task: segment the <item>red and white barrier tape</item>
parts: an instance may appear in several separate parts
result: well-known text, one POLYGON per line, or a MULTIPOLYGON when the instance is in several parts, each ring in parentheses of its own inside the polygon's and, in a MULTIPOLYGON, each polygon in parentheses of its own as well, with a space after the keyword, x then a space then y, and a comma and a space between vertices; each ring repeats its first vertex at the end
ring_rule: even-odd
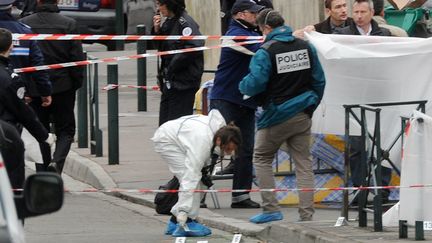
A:
POLYGON ((261 40, 264 38, 261 36, 227 36, 213 35, 203 36, 205 35, 197 36, 184 36, 172 35, 168 36, 156 35, 101 35, 79 34, 13 34, 13 39, 16 40, 156 40, 160 41, 167 40, 227 40, 261 40))
POLYGON ((160 90, 159 86, 146 86, 128 85, 123 85, 109 84, 102 88, 102 90, 106 90, 106 91, 115 89, 120 88, 132 88, 148 90, 158 91, 160 90))
POLYGON ((74 62, 63 63, 47 65, 14 69, 14 73, 22 73, 39 71, 44 70, 58 69, 62 68, 78 66, 82 66, 91 64, 102 63, 110 63, 127 60, 143 58, 159 56, 172 55, 182 53, 201 51, 207 50, 216 49, 227 47, 232 47, 259 43, 263 41, 246 41, 242 42, 230 44, 224 44, 213 46, 206 46, 191 48, 180 49, 178 50, 165 51, 153 53, 139 54, 129 56, 125 56, 108 58, 93 60, 86 60, 74 62))
MULTIPOLYGON (((206 192, 211 193, 230 193, 234 192, 238 193, 247 192, 302 192, 327 191, 358 191, 380 189, 409 189, 428 188, 432 188, 432 184, 426 184, 424 185, 396 186, 381 186, 359 187, 348 187, 326 188, 299 188, 259 189, 235 189, 237 190, 229 189, 213 189, 179 190, 171 190, 149 189, 86 189, 77 191, 75 190, 65 190, 65 192, 93 192, 116 193, 120 192, 125 193, 174 193, 181 192, 202 193, 206 192)), ((23 189, 14 189, 17 191, 21 191, 23 189)))

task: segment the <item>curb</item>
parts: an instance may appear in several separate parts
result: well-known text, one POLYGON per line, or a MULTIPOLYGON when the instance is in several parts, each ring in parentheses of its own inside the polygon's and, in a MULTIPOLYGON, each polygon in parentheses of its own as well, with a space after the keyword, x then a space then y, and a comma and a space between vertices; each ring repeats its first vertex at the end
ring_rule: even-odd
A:
POLYGON ((98 189, 110 189, 117 188, 117 185, 105 170, 97 163, 91 160, 80 155, 72 150, 68 154, 63 170, 63 172, 75 179, 81 181, 90 185, 98 189))
MULTIPOLYGON (((323 243, 350 242, 354 241, 350 240, 315 230, 305 226, 296 224, 282 225, 277 223, 261 225, 250 223, 246 221, 233 218, 229 218, 214 212, 208 209, 200 209, 199 221, 211 227, 224 231, 232 233, 240 233, 249 237, 254 237, 267 242, 284 242, 287 238, 292 242, 323 243)), ((64 172, 73 178, 91 185, 96 188, 101 189, 108 189, 117 188, 116 184, 105 170, 97 163, 89 159, 82 156, 71 150, 66 160, 64 172)), ((146 194, 139 194, 119 192, 120 193, 109 193, 109 194, 131 202, 153 208, 155 207, 153 201, 155 196, 146 194)))
MULTIPOLYGON (((199 221, 211 227, 224 231, 232 233, 240 233, 248 237, 252 237, 257 238, 266 242, 284 242, 288 239, 292 242, 323 243, 350 242, 354 241, 318 231, 305 226, 296 224, 282 225, 277 223, 260 225, 253 224, 246 221, 228 217, 215 213, 208 209, 200 209, 199 221)), ((117 185, 106 171, 97 163, 71 150, 66 160, 63 172, 73 178, 88 184, 98 189, 110 189, 117 188, 117 185)), ((106 193, 129 201, 138 204, 153 208, 156 206, 153 204, 154 196, 146 194, 139 194, 119 192, 117 193, 106 193)), ((28 159, 37 158, 37 150, 33 150, 26 154, 28 159)))
POLYGON ((273 224, 268 227, 257 236, 257 238, 266 240, 270 242, 282 242, 281 239, 290 239, 289 243, 330 243, 355 242, 359 242, 352 239, 343 238, 332 234, 322 232, 305 226, 293 223, 288 225, 273 224))

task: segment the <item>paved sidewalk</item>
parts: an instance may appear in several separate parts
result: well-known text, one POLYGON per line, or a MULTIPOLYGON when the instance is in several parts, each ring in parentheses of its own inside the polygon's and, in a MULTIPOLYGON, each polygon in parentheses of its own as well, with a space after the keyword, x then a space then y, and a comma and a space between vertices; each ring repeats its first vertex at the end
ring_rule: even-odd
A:
MULTIPOLYGON (((88 148, 81 149, 77 147, 77 143, 73 144, 72 149, 67 159, 64 172, 74 178, 101 189, 112 189, 116 188, 127 189, 156 189, 172 177, 165 163, 153 149, 153 144, 150 139, 157 127, 160 93, 153 91, 148 92, 148 112, 137 112, 136 89, 119 89, 120 165, 108 165, 107 130, 107 103, 105 91, 100 91, 100 126, 103 132, 104 142, 103 157, 94 157, 88 148)), ((372 228, 357 228, 358 222, 349 222, 349 226, 333 227, 340 213, 339 209, 317 208, 313 222, 297 222, 298 216, 296 207, 283 207, 285 219, 274 223, 259 225, 249 223, 247 218, 261 211, 257 209, 230 209, 231 197, 230 193, 220 193, 218 196, 222 209, 215 209, 210 197, 207 198, 208 209, 201 209, 200 220, 211 227, 234 233, 238 232, 248 236, 255 237, 272 242, 388 242, 393 241, 406 242, 398 239, 398 228, 385 228, 385 232, 373 232, 372 228)), ((136 203, 152 207, 154 195, 150 194, 126 193, 117 193, 116 195, 136 203)), ((119 71, 120 75, 119 84, 134 84, 136 76, 121 69, 130 66, 136 67, 134 60, 120 63, 119 71)), ((231 188, 231 180, 215 181, 215 188, 231 188)), ((106 69, 101 65, 100 72, 100 87, 104 86, 106 78, 106 69)), ((149 85, 155 85, 155 73, 150 71, 149 85)), ((36 158, 37 149, 28 149, 31 157, 36 158)), ((149 70, 154 70, 155 60, 149 59, 149 70)), ((251 195, 254 200, 261 202, 259 194, 255 193, 251 195)), ((414 237, 413 229, 410 229, 408 241, 412 241, 414 237)), ((350 218, 356 218, 356 213, 351 211, 350 218)), ((426 233, 426 239, 432 239, 432 234, 426 233)), ((115 52, 109 55, 116 56, 115 52)), ((369 226, 373 225, 371 220, 369 226)))

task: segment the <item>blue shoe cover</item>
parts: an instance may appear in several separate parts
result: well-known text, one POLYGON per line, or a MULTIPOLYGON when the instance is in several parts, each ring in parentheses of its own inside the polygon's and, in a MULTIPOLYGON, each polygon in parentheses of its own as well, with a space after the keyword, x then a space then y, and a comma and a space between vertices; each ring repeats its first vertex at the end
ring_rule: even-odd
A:
POLYGON ((192 222, 186 223, 186 224, 189 230, 187 231, 183 228, 178 225, 177 226, 177 227, 173 233, 172 236, 177 237, 199 237, 206 236, 211 234, 211 230, 207 227, 195 221, 190 221, 192 222))
POLYGON ((170 220, 169 220, 165 233, 167 235, 172 235, 175 230, 176 230, 177 224, 173 222, 170 220))
POLYGON ((179 227, 181 226, 177 224, 176 228, 172 234, 173 237, 187 237, 186 231, 181 227, 179 227))
POLYGON ((250 222, 258 224, 265 223, 273 221, 282 220, 283 218, 283 214, 280 212, 266 212, 268 213, 264 213, 258 214, 250 218, 250 222))

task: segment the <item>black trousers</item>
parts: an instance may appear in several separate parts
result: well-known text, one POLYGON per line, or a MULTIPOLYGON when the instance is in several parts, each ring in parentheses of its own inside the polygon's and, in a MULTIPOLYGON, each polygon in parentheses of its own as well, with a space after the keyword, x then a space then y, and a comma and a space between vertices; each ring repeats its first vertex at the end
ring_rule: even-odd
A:
POLYGON ((35 99, 30 103, 38 116, 39 119, 44 126, 50 131, 54 130, 54 132, 57 138, 55 150, 52 157, 51 154, 51 150, 48 144, 44 143, 39 144, 43 160, 43 164, 37 164, 36 169, 38 171, 45 171, 50 162, 56 162, 60 173, 63 169, 64 164, 74 138, 76 127, 74 110, 76 93, 74 89, 68 91, 52 95, 52 104, 47 107, 41 107, 41 99, 35 99), (54 125, 51 130, 51 124, 54 125))
POLYGON ((22 188, 25 178, 24 144, 18 131, 15 126, 7 122, 0 120, 0 148, 12 188, 17 189, 22 188))
MULTIPOLYGON (((251 108, 239 105, 223 100, 211 100, 210 105, 211 109, 218 109, 224 118, 226 123, 233 122, 240 128, 242 137, 242 143, 234 162, 233 189, 251 189, 253 178, 253 154, 255 131, 255 110, 251 108)), ((245 200, 250 199, 249 192, 232 193, 232 202, 237 203, 245 200)))
POLYGON ((164 84, 162 88, 162 94, 160 104, 159 122, 159 126, 168 121, 176 119, 182 116, 189 115, 193 114, 193 106, 197 89, 178 90, 173 88, 167 89, 164 84))

